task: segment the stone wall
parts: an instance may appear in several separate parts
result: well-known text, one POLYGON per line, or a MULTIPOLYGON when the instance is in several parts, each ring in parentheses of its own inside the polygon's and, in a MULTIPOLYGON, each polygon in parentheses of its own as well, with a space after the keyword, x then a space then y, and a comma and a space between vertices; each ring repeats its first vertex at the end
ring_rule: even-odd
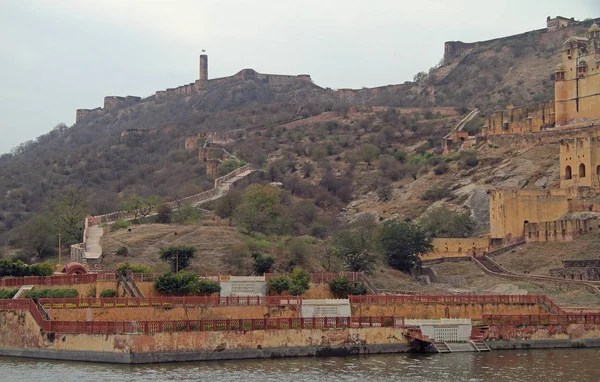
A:
POLYGON ((494 135, 519 134, 537 132, 554 126, 554 101, 548 101, 514 108, 509 108, 489 114, 486 119, 486 125, 483 132, 488 136, 494 135))
POLYGON ((430 260, 439 258, 472 256, 481 255, 490 251, 491 246, 489 238, 433 238, 433 251, 429 253, 421 255, 422 260, 430 260))
POLYGON ((270 330, 215 332, 196 332, 141 334, 93 334, 47 333, 42 331, 28 311, 0 311, 0 355, 102 362, 127 363, 138 363, 255 358, 265 358, 291 356, 312 356, 343 355, 408 351, 410 348, 407 329, 389 327, 365 328, 270 330))
POLYGON ((115 110, 135 104, 140 102, 142 98, 135 96, 127 96, 123 97, 119 96, 106 96, 104 99, 104 111, 109 112, 115 110))
POLYGON ((600 229, 600 221, 594 218, 592 219, 558 220, 546 222, 532 222, 524 224, 524 237, 526 242, 542 242, 565 241, 570 241, 583 234, 600 229))
POLYGON ((490 193, 490 234, 493 239, 519 238, 523 236, 525 224, 528 223, 555 221, 559 219, 569 211, 569 205, 566 191, 562 190, 557 190, 553 191, 547 190, 492 190, 490 193))
POLYGON ((351 304, 352 310, 352 316, 379 316, 377 315, 390 316, 395 315, 407 318, 424 319, 457 318, 480 320, 483 314, 535 315, 540 314, 548 314, 539 304, 515 304, 493 303, 423 303, 411 302, 409 303, 398 303, 391 305, 351 304))

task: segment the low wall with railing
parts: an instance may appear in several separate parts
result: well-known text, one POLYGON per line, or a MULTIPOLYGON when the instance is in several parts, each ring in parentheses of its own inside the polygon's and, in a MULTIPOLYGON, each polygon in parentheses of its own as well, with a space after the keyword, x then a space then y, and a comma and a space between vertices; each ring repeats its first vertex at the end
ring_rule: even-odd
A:
POLYGON ((431 319, 446 318, 458 318, 478 320, 485 314, 548 314, 548 308, 552 303, 546 296, 530 295, 523 296, 513 295, 418 295, 397 296, 374 295, 370 296, 349 296, 353 316, 388 315, 399 315, 409 318, 431 319), (542 299, 547 302, 545 306, 541 303, 542 299))
POLYGON ((349 318, 335 317, 308 319, 295 318, 277 319, 272 318, 242 319, 151 321, 49 321, 44 319, 31 300, 0 300, 0 355, 116 363, 147 363, 200 360, 216 360, 254 358, 279 358, 289 356, 316 356, 349 355, 410 351, 410 344, 407 335, 414 328, 405 329, 403 319, 395 317, 349 318))
POLYGON ((221 184, 238 175, 244 172, 248 171, 252 168, 250 164, 247 164, 219 178, 215 179, 214 188, 217 189, 221 184))

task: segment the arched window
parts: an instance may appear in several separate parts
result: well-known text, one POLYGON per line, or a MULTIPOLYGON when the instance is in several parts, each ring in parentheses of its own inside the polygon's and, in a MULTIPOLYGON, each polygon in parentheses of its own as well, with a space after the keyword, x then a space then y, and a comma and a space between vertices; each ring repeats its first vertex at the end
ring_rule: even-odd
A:
POLYGON ((572 179, 572 171, 570 166, 566 166, 565 171, 565 179, 572 179))
POLYGON ((582 162, 579 166, 579 176, 580 178, 584 178, 586 175, 586 171, 585 166, 582 162))

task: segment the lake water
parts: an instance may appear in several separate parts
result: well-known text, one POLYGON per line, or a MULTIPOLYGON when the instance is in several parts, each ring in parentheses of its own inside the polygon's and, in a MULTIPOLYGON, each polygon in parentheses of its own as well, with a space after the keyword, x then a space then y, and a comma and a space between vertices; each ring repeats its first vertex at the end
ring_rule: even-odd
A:
POLYGON ((242 381, 246 382, 355 381, 368 382, 391 381, 509 381, 544 382, 561 381, 600 382, 600 349, 562 349, 556 350, 499 351, 485 353, 419 354, 380 355, 340 358, 309 358, 163 364, 127 366, 121 365, 51 361, 0 357, 0 381, 59 381, 63 382, 108 381, 242 381))

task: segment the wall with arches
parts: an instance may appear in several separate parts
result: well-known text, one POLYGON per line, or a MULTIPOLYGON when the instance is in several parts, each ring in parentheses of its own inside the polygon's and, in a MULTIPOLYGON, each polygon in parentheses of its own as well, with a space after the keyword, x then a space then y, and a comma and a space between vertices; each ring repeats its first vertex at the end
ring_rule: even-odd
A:
POLYGON ((600 136, 592 137, 578 137, 570 139, 562 139, 560 142, 560 168, 561 188, 582 187, 589 187, 595 189, 600 189, 600 136))

